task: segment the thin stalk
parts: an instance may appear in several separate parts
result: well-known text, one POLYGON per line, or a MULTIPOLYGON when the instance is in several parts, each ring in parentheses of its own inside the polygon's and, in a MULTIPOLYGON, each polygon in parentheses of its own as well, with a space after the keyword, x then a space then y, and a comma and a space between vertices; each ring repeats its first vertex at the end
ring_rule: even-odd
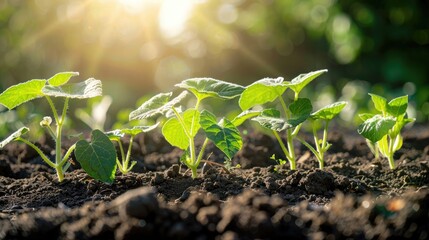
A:
POLYGON ((129 168, 129 162, 131 154, 132 147, 133 141, 133 136, 131 136, 128 149, 127 151, 126 160, 125 158, 125 163, 123 163, 124 167, 127 173, 130 169, 129 168))
POLYGON ((273 130, 273 133, 280 145, 280 146, 286 157, 290 163, 290 168, 291 170, 295 170, 296 168, 296 163, 295 159, 291 157, 290 153, 284 144, 282 140, 277 132, 273 130))
POLYGON ((296 157, 293 144, 293 140, 292 129, 287 129, 287 139, 286 139, 290 157, 289 161, 291 162, 291 169, 294 170, 297 168, 295 167, 296 161, 296 157))
POLYGON ((69 158, 71 154, 74 150, 76 148, 76 144, 73 144, 68 150, 65 154, 62 160, 59 165, 62 167, 67 161, 69 158))
POLYGON ((20 141, 26 144, 35 150, 48 165, 53 168, 56 168, 56 164, 51 161, 38 147, 29 141, 23 138, 19 137, 15 140, 20 141))
POLYGON ((389 163, 390 170, 391 169, 395 169, 395 164, 393 156, 394 150, 393 152, 393 147, 394 143, 391 137, 389 135, 388 139, 389 138, 388 152, 388 156, 387 156, 389 163))
POLYGON ((201 161, 206 147, 209 141, 208 137, 207 139, 206 137, 205 141, 204 141, 199 153, 195 164, 196 168, 200 163, 201 161))

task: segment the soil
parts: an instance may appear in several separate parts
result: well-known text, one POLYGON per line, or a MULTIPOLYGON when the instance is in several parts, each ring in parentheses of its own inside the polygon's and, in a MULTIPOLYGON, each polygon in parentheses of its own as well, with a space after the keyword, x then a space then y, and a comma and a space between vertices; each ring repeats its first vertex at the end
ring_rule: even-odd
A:
MULTIPOLYGON (((63 182, 59 183, 54 172, 37 155, 34 151, 24 145, 12 143, 0 152, 0 239, 138 239, 147 238, 170 239, 385 239, 429 239, 429 128, 421 125, 404 131, 404 147, 395 154, 397 169, 390 170, 386 159, 374 159, 362 138, 353 132, 333 130, 328 139, 333 145, 326 156, 325 169, 319 171, 317 161, 303 146, 296 145, 299 158, 296 171, 288 170, 288 164, 276 167, 276 162, 269 158, 274 154, 281 159, 283 155, 275 139, 261 133, 250 133, 244 136, 244 148, 233 158, 232 166, 240 163, 241 167, 229 171, 211 162, 223 163, 224 155, 212 146, 208 147, 206 158, 198 178, 192 180, 190 172, 178 162, 182 152, 172 147, 157 133, 140 136, 134 143, 132 156, 138 163, 130 174, 124 175, 118 173, 115 182, 110 185, 92 179, 74 161, 63 182)), ((51 140, 45 138, 36 143, 47 153, 53 153, 51 140)))

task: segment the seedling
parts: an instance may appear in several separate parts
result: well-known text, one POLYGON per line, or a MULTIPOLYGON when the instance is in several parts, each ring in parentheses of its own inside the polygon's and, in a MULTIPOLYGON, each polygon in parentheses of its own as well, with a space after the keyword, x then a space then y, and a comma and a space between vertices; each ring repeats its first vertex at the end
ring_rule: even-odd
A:
POLYGON ((319 163, 319 168, 322 169, 324 168, 324 155, 331 145, 327 140, 328 132, 328 128, 329 124, 334 117, 338 115, 347 104, 347 102, 337 102, 324 107, 317 111, 311 114, 310 117, 313 121, 312 125, 314 141, 315 148, 308 143, 304 140, 298 137, 297 139, 311 151, 315 156, 319 163), (320 125, 319 121, 323 121, 323 134, 322 139, 319 139, 317 131, 320 129, 320 125))
MULTIPOLYGON (((199 108, 203 99, 214 97, 226 100, 238 97, 244 89, 242 86, 210 78, 194 78, 183 81, 175 86, 188 90, 183 92, 171 100, 172 93, 163 93, 156 95, 144 103, 137 109, 130 113, 130 120, 139 119, 144 119, 156 116, 160 114, 164 115, 167 119, 162 128, 162 134, 169 143, 185 151, 181 160, 192 172, 192 178, 197 178, 197 169, 202 160, 205 149, 210 140, 230 159, 242 147, 242 140, 239 131, 234 123, 223 117, 218 123, 216 116, 208 110, 199 108), (186 96, 189 90, 196 98, 196 102, 194 106, 182 112, 180 107, 176 107, 186 96), (195 139, 200 129, 202 129, 206 137, 201 148, 198 153, 195 144, 195 139)), ((242 116, 234 121, 238 125, 243 122, 245 117, 242 116)))
MULTIPOLYGON (((51 128, 52 117, 48 116, 44 117, 40 124, 52 137, 55 141, 55 162, 53 162, 34 144, 22 136, 31 129, 23 126, 0 143, 0 148, 13 141, 21 141, 33 148, 49 166, 55 169, 59 182, 63 181, 64 177, 64 172, 69 168, 70 164, 68 160, 72 152, 76 149, 76 156, 84 169, 91 175, 101 176, 100 180, 105 180, 98 172, 105 170, 98 168, 93 169, 89 167, 84 167, 89 160, 86 155, 88 146, 82 140, 71 146, 63 156, 62 151, 62 140, 63 126, 65 121, 70 99, 87 99, 102 95, 102 86, 101 81, 91 78, 83 82, 75 83, 68 83, 71 77, 79 75, 77 72, 61 72, 48 79, 34 79, 10 87, 0 94, 0 103, 10 110, 28 101, 43 97, 45 97, 52 111, 54 120, 56 124, 56 128, 51 128), (58 112, 51 97, 61 97, 65 98, 61 116, 58 112)), ((96 140, 94 146, 101 144, 101 151, 108 151, 112 148, 104 142, 101 134, 96 131, 92 133, 96 140)), ((99 150, 95 156, 99 156, 100 152, 99 150)))
POLYGON ((139 134, 144 132, 145 133, 150 131, 156 128, 159 125, 157 124, 150 126, 141 126, 135 127, 131 129, 120 129, 107 132, 107 136, 108 136, 110 140, 117 142, 120 150, 120 161, 118 156, 116 159, 116 163, 118 168, 122 174, 127 174, 134 167, 137 162, 135 161, 130 162, 131 151, 133 143, 134 137, 139 134), (126 154, 125 154, 123 145, 121 139, 126 135, 130 135, 129 145, 128 149, 126 154))
POLYGON ((271 131, 279 143, 281 148, 290 164, 290 169, 296 170, 296 156, 293 141, 297 136, 303 122, 309 118, 312 111, 312 106, 311 101, 307 98, 300 98, 299 94, 305 86, 317 77, 328 70, 320 70, 304 74, 299 75, 290 82, 284 81, 282 77, 276 78, 266 78, 258 81, 246 87, 240 97, 239 102, 240 107, 244 111, 258 105, 261 105, 278 100, 281 105, 282 113, 274 108, 261 110, 260 115, 252 119, 271 131), (288 87, 294 92, 294 99, 288 106, 282 96, 288 87), (283 141, 278 133, 286 130, 286 145, 283 141))
POLYGON ((415 118, 408 118, 406 112, 408 105, 408 95, 402 96, 394 99, 389 102, 383 97, 370 93, 371 98, 375 108, 379 113, 377 114, 364 113, 359 115, 364 122, 358 127, 358 133, 365 137, 370 148, 377 158, 379 152, 388 159, 390 169, 395 169, 394 153, 402 147, 403 139, 400 133, 401 129, 408 123, 415 121, 415 118))

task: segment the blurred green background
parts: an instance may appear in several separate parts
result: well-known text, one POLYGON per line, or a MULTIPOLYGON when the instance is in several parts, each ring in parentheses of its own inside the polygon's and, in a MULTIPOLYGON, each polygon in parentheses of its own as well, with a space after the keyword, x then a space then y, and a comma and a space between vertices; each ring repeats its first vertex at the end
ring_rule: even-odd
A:
MULTIPOLYGON (((174 84, 191 77, 210 77, 246 85, 262 78, 282 76, 289 80, 301 73, 322 69, 329 69, 328 73, 314 81, 305 96, 317 101, 316 107, 338 100, 350 101, 349 105, 341 117, 352 125, 358 124, 357 113, 372 108, 368 92, 377 93, 389 99, 406 94, 410 97, 409 114, 420 122, 427 122, 429 115, 429 19, 429 1, 371 0, 357 1, 343 0, 117 0, 1 0, 0 8, 0 91, 16 83, 36 78, 48 78, 60 71, 78 71, 80 80, 92 77, 102 80, 104 85, 104 94, 111 95, 113 100, 109 115, 111 125, 115 120, 117 114, 121 108, 134 108, 138 97, 173 90, 174 84)), ((0 109, 2 113, 0 120, 4 123, 14 119, 5 109, 0 109)), ((17 113, 22 117, 38 108, 33 104, 17 113)))

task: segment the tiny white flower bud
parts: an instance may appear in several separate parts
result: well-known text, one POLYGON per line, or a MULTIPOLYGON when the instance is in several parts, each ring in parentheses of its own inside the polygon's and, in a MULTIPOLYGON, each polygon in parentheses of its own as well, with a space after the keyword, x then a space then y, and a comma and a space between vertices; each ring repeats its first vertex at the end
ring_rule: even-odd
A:
POLYGON ((44 116, 46 117, 43 117, 43 119, 40 123, 40 126, 45 127, 51 126, 50 125, 52 122, 52 118, 48 116, 44 116))

